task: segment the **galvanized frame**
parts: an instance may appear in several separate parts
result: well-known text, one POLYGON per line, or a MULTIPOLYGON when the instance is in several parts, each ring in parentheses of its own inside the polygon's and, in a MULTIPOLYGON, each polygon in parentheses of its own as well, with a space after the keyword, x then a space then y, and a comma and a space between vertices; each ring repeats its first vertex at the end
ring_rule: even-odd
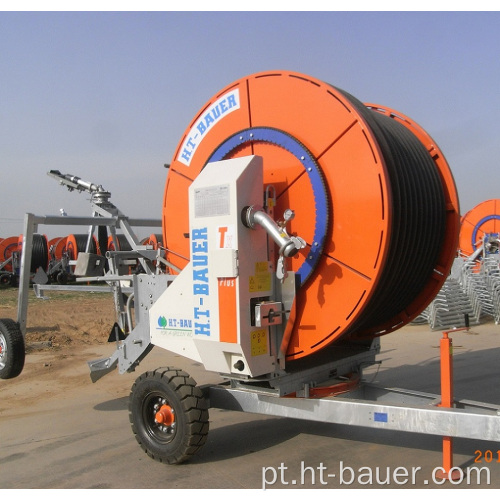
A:
POLYGON ((313 421, 433 435, 475 439, 500 442, 500 406, 465 400, 458 401, 455 408, 439 408, 440 397, 432 394, 398 389, 388 389, 364 383, 360 389, 339 396, 327 398, 283 398, 268 394, 220 385, 207 386, 202 388, 211 408, 248 412, 272 416, 294 418, 313 421))

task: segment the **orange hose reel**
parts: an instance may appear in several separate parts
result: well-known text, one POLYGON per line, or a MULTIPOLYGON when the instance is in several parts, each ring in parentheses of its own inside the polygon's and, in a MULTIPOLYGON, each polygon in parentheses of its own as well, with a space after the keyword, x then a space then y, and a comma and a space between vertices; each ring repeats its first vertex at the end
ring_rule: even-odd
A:
POLYGON ((153 250, 156 250, 162 246, 162 235, 152 233, 149 237, 145 238, 145 242, 144 244, 152 246, 153 250))
MULTIPOLYGON (((68 254, 68 258, 71 260, 77 260, 79 252, 85 252, 88 238, 88 235, 84 234, 69 234, 66 239, 66 250, 68 254)), ((98 243, 96 237, 92 236, 89 252, 91 253, 97 254, 98 243)))
POLYGON ((471 256, 482 244, 485 235, 491 234, 500 235, 500 199, 490 199, 477 205, 462 216, 459 238, 459 249, 462 254, 466 256, 471 256))
POLYGON ((126 251, 131 250, 131 246, 126 238, 127 237, 123 234, 116 235, 117 248, 115 248, 115 245, 113 241, 113 237, 110 235, 108 238, 107 249, 111 251, 126 251))
POLYGON ((274 217, 279 218, 288 207, 296 211, 288 229, 306 240, 308 246, 289 262, 288 267, 297 273, 301 282, 296 299, 296 319, 287 348, 287 359, 293 360, 305 357, 345 338, 370 338, 396 330, 416 317, 431 301, 446 279, 456 253, 459 225, 458 198, 452 175, 442 154, 426 132, 402 114, 374 105, 365 105, 340 89, 304 74, 280 71, 254 74, 236 81, 218 93, 201 109, 187 129, 176 150, 166 181, 163 212, 163 236, 169 262, 182 269, 189 259, 188 187, 209 161, 252 155, 263 157, 265 187, 273 185, 276 192, 274 217))
MULTIPOLYGON (((12 257, 12 253, 18 250, 18 240, 19 240, 18 236, 8 237, 3 239, 0 243, 0 263, 4 262, 12 257)), ((12 272, 13 270, 12 265, 10 262, 3 267, 3 271, 12 272)))
POLYGON ((48 241, 48 245, 49 251, 54 259, 58 261, 62 259, 64 251, 66 247, 66 243, 67 237, 55 237, 48 241))

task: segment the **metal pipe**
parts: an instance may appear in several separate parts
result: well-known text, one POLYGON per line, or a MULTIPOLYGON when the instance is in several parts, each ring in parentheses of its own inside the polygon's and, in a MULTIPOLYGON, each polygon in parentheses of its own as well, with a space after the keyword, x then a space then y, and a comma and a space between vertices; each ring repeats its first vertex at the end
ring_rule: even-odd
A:
POLYGON ((292 257, 300 250, 301 246, 297 246, 295 239, 289 237, 285 231, 265 212, 252 206, 245 208, 242 214, 242 220, 246 227, 253 229, 255 228, 255 224, 259 224, 271 237, 279 247, 279 254, 288 257, 292 257))

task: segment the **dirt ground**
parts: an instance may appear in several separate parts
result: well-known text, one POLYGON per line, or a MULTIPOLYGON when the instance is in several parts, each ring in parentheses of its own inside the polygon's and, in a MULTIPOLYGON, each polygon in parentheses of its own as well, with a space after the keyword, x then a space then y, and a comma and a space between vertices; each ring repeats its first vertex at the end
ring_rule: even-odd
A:
MULTIPOLYGON (((29 399, 50 397, 49 390, 57 394, 66 388, 87 384, 89 377, 88 370, 85 371, 89 353, 85 347, 95 347, 106 344, 116 317, 112 294, 108 293, 86 293, 50 292, 45 299, 38 299, 30 289, 27 319, 26 346, 26 356, 37 353, 44 364, 33 369, 28 364, 23 371, 23 380, 27 383, 34 380, 38 386, 45 380, 50 380, 52 384, 45 384, 43 392, 29 394, 29 399), (82 368, 81 373, 78 369, 68 377, 68 368, 71 366, 82 368), (57 384, 52 383, 57 379, 57 384)), ((18 289, 10 287, 0 288, 0 318, 17 319, 17 307, 18 289)), ((25 405, 25 398, 19 395, 9 399, 9 408, 25 405)), ((2 388, 4 399, 9 389, 9 384, 2 388)))
MULTIPOLYGON (((63 292, 49 292, 46 299, 37 299, 30 289, 27 322, 27 333, 26 337, 27 349, 39 349, 44 346, 56 349, 66 346, 98 344, 107 342, 108 336, 116 317, 112 294, 95 292, 86 293, 82 292, 75 293, 63 292)), ((17 288, 8 287, 0 289, 0 317, 16 319, 18 292, 17 288)))

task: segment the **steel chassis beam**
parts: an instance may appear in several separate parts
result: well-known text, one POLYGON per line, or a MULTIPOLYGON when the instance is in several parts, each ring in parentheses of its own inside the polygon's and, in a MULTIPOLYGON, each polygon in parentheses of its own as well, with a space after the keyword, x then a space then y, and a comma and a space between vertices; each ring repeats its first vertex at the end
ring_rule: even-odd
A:
POLYGON ((285 417, 337 424, 434 435, 475 439, 500 442, 500 406, 464 400, 457 402, 454 408, 439 408, 440 396, 424 393, 394 389, 381 388, 374 385, 367 384, 345 395, 326 398, 307 398, 279 397, 257 391, 242 390, 225 385, 211 385, 202 388, 211 408, 239 411, 278 417, 285 417))

